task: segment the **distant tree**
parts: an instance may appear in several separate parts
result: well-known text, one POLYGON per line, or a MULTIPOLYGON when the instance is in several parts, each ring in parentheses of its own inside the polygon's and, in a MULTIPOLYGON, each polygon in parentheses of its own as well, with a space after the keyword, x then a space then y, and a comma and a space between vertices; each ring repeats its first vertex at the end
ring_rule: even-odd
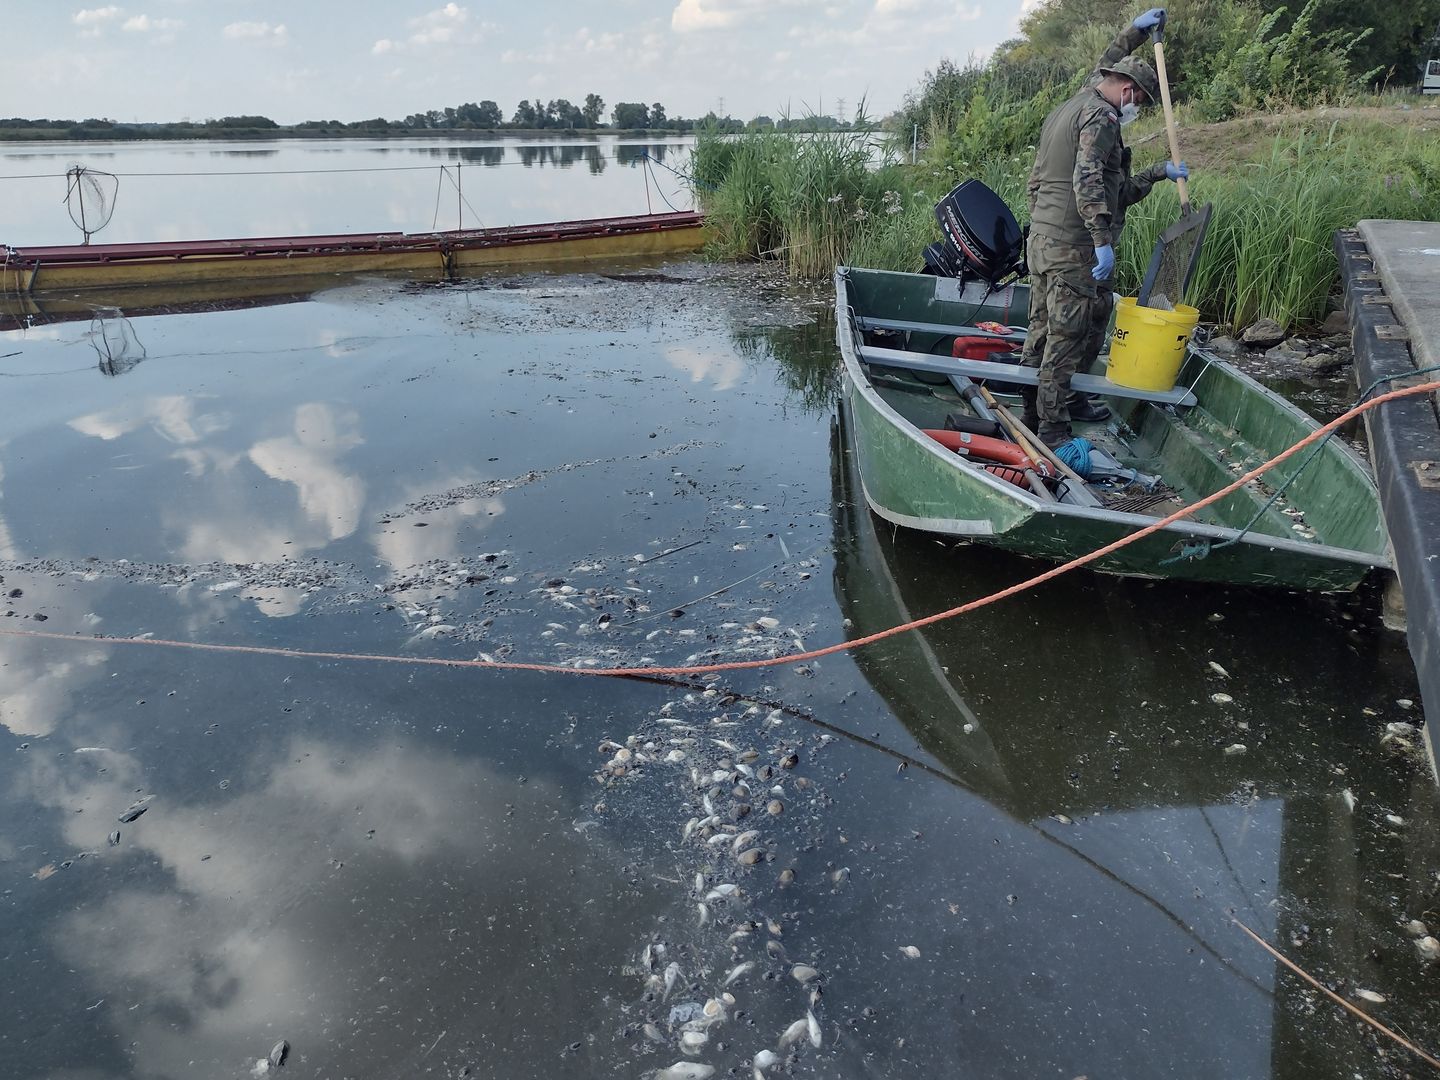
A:
POLYGON ((443 110, 444 116, 444 126, 447 128, 453 128, 457 126, 458 117, 457 116, 457 110, 453 107, 447 107, 443 110))
POLYGON ((586 95, 582 113, 587 127, 594 127, 598 126, 604 113, 604 101, 598 94, 590 93, 586 95))
POLYGON ((666 126, 666 112, 664 107, 661 103, 657 102, 651 105, 649 123, 652 128, 660 128, 666 126))
POLYGON ((206 126, 228 129, 239 128, 264 129, 275 129, 279 127, 278 123, 264 116, 228 116, 220 119, 207 121, 206 126))
POLYGON ((431 128, 440 128, 444 126, 445 122, 444 111, 435 109, 427 112, 426 116, 427 122, 427 126, 431 128))
POLYGON ((617 103, 614 107, 612 114, 614 127, 624 129, 643 129, 649 127, 649 109, 642 103, 617 103))
POLYGON ((475 122, 477 127, 494 129, 503 126, 503 115, 496 102, 489 100, 483 100, 477 106, 475 122))
POLYGON ((581 110, 565 99, 552 100, 547 106, 546 110, 549 120, 549 126, 560 128, 576 128, 582 126, 584 118, 581 110))
POLYGON ((752 130, 757 130, 771 128, 775 127, 775 121, 770 116, 761 114, 755 117, 746 123, 746 128, 752 130))
POLYGON ((533 105, 527 100, 522 99, 516 109, 511 122, 513 128, 532 129, 538 126, 536 111, 533 105))

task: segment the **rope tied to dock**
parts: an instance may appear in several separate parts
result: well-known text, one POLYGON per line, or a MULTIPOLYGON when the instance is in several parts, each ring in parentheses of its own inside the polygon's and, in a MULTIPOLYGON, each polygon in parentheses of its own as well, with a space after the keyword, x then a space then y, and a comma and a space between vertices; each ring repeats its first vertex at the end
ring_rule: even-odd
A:
POLYGON ((519 671, 598 677, 641 677, 695 675, 766 668, 799 663, 857 649, 998 603, 1097 561, 1189 517, 1238 490, 1315 443, 1321 442, 1354 418, 1388 402, 1440 392, 1440 380, 1388 392, 1357 405, 1221 489, 1122 538, 1017 583, 961 605, 869 635, 817 649, 765 659, 682 666, 653 666, 618 668, 581 668, 517 661, 404 656, 293 649, 148 638, 126 638, 26 630, 0 629, 1 636, 96 644, 120 644, 285 657, 519 671))

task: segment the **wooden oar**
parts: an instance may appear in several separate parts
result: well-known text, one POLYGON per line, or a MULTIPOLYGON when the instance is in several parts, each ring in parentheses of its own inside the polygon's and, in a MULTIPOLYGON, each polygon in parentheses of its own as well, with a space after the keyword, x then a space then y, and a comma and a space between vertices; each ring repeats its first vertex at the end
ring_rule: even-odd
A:
POLYGON ((1068 466, 1027 427, 1013 415, 1007 406, 997 401, 987 387, 982 385, 978 388, 986 403, 1020 446, 1033 456, 1041 456, 1074 483, 1075 496, 1085 505, 1100 506, 1101 502, 1089 489, 1084 479, 1068 466))
MULTIPOLYGON (((1168 83, 1163 44, 1163 21, 1152 30, 1152 40, 1154 44, 1155 63, 1160 89, 1170 149, 1173 163, 1178 167, 1181 162, 1179 150, 1177 130, 1168 83)), ((1188 217, 1192 211, 1188 191, 1188 181, 1182 176, 1176 180, 1183 218, 1188 217)))

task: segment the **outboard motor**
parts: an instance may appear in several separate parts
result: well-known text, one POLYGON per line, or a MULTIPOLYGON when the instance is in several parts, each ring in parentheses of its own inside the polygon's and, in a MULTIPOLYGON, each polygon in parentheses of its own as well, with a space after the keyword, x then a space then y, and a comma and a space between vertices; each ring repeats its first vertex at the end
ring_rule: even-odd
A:
POLYGON ((961 183, 935 205, 935 214, 945 240, 925 248, 925 273, 985 282, 993 288, 1025 275, 1024 253, 1026 236, 1009 208, 999 196, 979 180, 971 178, 961 183))

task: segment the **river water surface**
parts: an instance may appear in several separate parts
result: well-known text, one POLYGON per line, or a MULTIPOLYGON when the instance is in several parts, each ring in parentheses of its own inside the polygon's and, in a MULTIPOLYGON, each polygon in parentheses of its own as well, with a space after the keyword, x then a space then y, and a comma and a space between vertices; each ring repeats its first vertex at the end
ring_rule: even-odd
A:
POLYGON ((97 1079, 263 1076, 273 1047, 287 1043, 285 1076, 633 1078, 685 1061, 748 1077, 757 1052, 776 1053, 766 1075, 809 1077, 1404 1077, 1424 1067, 1281 968, 1235 926, 1242 921, 1342 995, 1433 1051, 1440 1026, 1439 976, 1406 924, 1440 925, 1440 814, 1426 768, 1386 728, 1420 718, 1405 639, 1378 627, 1375 591, 1334 599, 1071 576, 974 615, 821 661, 664 682, 183 649, 92 636, 408 657, 518 659, 582 670, 640 662, 671 666, 782 655, 870 633, 1030 577, 1037 564, 891 531, 865 511, 834 402, 833 326, 823 298, 754 270, 682 260, 563 274, 502 273, 454 284, 363 278, 259 308, 45 322, 1 335, 0 628, 62 635, 0 639, 0 1075, 97 1079))

